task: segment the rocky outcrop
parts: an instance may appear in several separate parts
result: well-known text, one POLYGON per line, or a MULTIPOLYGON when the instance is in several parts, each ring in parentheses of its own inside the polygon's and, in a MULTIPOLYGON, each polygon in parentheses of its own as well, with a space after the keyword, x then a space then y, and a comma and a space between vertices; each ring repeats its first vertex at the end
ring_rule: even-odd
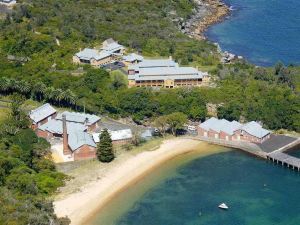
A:
POLYGON ((196 7, 191 18, 185 21, 181 18, 178 19, 178 28, 184 33, 188 35, 193 38, 200 39, 205 39, 204 35, 204 31, 208 28, 207 27, 213 24, 221 21, 225 16, 229 14, 230 10, 228 6, 219 0, 194 0, 196 4, 196 7))

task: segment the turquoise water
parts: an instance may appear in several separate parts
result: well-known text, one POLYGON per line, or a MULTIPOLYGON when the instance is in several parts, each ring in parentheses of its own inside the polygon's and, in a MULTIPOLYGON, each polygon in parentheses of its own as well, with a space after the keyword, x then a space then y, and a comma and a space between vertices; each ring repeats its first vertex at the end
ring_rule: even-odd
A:
POLYGON ((256 65, 269 66, 274 64, 280 60, 287 64, 293 63, 300 64, 300 0, 225 0, 226 4, 233 6, 232 15, 222 23, 213 26, 207 31, 206 36, 211 40, 219 43, 222 49, 243 56, 256 65))
POLYGON ((300 225, 300 174, 290 170, 244 154, 238 151, 231 151, 193 160, 183 166, 178 167, 171 177, 165 179, 143 195, 128 211, 121 216, 116 224, 121 225, 239 225, 300 225), (220 210, 217 206, 223 201, 231 208, 227 211, 220 210))

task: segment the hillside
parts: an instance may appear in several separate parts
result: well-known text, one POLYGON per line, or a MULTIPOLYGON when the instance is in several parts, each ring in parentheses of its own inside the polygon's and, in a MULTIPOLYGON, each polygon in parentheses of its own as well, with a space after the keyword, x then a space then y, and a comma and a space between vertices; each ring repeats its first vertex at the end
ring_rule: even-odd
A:
POLYGON ((217 105, 219 117, 229 119, 257 120, 263 122, 265 126, 271 129, 280 129, 282 128, 300 131, 299 116, 299 68, 292 66, 286 67, 279 64, 274 68, 258 68, 243 61, 230 65, 223 65, 219 63, 219 54, 215 46, 207 41, 200 41, 194 40, 181 33, 172 21, 174 17, 188 18, 192 11, 193 2, 188 0, 126 0, 122 1, 112 0, 59 1, 49 0, 23 0, 0 24, 0 76, 1 80, 0 91, 4 96, 16 92, 38 101, 46 101, 61 107, 71 107, 75 110, 84 110, 100 114, 104 113, 117 117, 131 116, 137 122, 142 123, 153 119, 158 116, 178 111, 184 113, 192 120, 203 120, 208 114, 206 107, 206 103, 213 103, 217 105), (72 56, 79 48, 97 46, 105 39, 110 37, 114 38, 122 44, 147 56, 167 56, 171 55, 182 65, 189 64, 206 67, 215 80, 216 88, 199 88, 155 91, 141 88, 127 89, 126 79, 120 74, 111 75, 105 71, 84 67, 84 75, 78 76, 71 76, 72 71, 78 67, 71 63, 72 56), (7 55, 13 55, 17 57, 30 57, 29 61, 25 63, 7 61, 7 55))

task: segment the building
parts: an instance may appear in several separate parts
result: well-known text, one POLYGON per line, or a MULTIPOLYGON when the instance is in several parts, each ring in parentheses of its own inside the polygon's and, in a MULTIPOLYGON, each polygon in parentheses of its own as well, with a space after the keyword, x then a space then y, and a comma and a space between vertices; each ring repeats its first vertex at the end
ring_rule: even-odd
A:
POLYGON ((236 121, 228 121, 224 119, 220 120, 213 117, 198 125, 198 136, 205 137, 230 141, 245 141, 257 143, 261 143, 270 137, 271 132, 261 127, 261 125, 256 122, 252 121, 246 124, 242 124, 236 121))
MULTIPOLYGON (((42 125, 36 129, 36 133, 39 137, 43 137, 44 138, 49 139, 57 137, 58 138, 62 138, 63 136, 63 122, 64 121, 60 120, 53 119, 42 125)), ((68 132, 69 131, 75 131, 82 132, 87 131, 87 127, 84 124, 71 122, 67 122, 66 124, 68 132)))
POLYGON ((175 61, 174 62, 170 56, 169 59, 145 59, 140 62, 140 63, 133 65, 128 66, 128 75, 134 75, 139 73, 140 69, 157 68, 164 68, 175 67, 179 67, 179 66, 175 61))
POLYGON ((137 64, 128 67, 128 75, 129 87, 159 87, 172 88, 186 86, 200 86, 207 83, 209 80, 208 74, 204 72, 199 71, 195 68, 191 67, 181 67, 174 61, 170 58, 171 59, 155 60, 145 60, 137 64))
POLYGON ((73 63, 80 64, 89 64, 96 67, 102 66, 111 63, 115 60, 117 59, 124 54, 125 48, 117 42, 112 39, 108 39, 102 43, 102 47, 100 49, 96 49, 86 48, 83 50, 81 50, 73 56, 73 63))
POLYGON ((104 65, 109 63, 115 58, 113 54, 109 52, 103 51, 102 51, 95 49, 85 48, 84 50, 77 53, 73 57, 73 62, 77 64, 89 64, 96 67, 104 65))
POLYGON ((98 122, 99 122, 101 118, 95 115, 88 114, 84 113, 70 112, 66 111, 57 115, 56 120, 62 120, 64 114, 66 117, 66 121, 69 122, 81 124, 87 127, 87 130, 92 132, 93 131, 98 127, 98 122))
POLYGON ((123 56, 123 58, 125 65, 137 64, 138 63, 142 62, 144 60, 143 56, 133 53, 130 54, 125 56, 123 56))
POLYGON ((67 148, 66 149, 64 149, 65 154, 67 152, 73 156, 75 161, 79 160, 96 158, 96 156, 97 146, 93 139, 91 135, 85 132, 81 132, 75 131, 77 132, 72 132, 67 136, 67 140, 68 146, 64 146, 67 148))
POLYGON ((123 55, 125 51, 125 50, 124 46, 120 45, 119 43, 115 41, 111 38, 106 40, 102 43, 102 47, 101 50, 103 51, 110 52, 114 54, 118 54, 123 55))
MULTIPOLYGON (((129 143, 132 141, 133 135, 131 129, 122 129, 120 130, 108 130, 109 134, 111 135, 112 143, 115 145, 121 145, 129 143)), ((94 133, 93 136, 94 141, 97 143, 101 142, 100 141, 100 137, 101 133, 94 133)))
POLYGON ((40 126, 55 118, 57 114, 57 111, 51 105, 47 103, 35 109, 30 111, 29 116, 29 117, 31 121, 31 128, 34 130, 38 128, 40 126))
POLYGON ((0 4, 3 4, 8 6, 12 6, 16 4, 18 2, 15 0, 0 0, 0 4))

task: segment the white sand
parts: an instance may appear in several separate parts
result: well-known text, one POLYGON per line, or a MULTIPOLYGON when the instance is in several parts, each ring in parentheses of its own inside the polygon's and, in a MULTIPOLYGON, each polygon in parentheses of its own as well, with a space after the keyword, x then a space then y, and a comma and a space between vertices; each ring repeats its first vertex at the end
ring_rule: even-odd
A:
POLYGON ((103 206, 119 192, 121 191, 129 185, 145 175, 150 170, 176 156, 196 149, 201 142, 199 141, 188 139, 174 139, 163 142, 159 149, 152 151, 142 152, 123 161, 118 162, 115 166, 106 170, 101 179, 96 181, 91 182, 83 187, 81 187, 81 191, 70 194, 61 199, 54 202, 55 210, 56 214, 60 217, 67 216, 72 220, 71 224, 74 225, 84 224, 84 221, 91 215, 97 211, 103 206))

